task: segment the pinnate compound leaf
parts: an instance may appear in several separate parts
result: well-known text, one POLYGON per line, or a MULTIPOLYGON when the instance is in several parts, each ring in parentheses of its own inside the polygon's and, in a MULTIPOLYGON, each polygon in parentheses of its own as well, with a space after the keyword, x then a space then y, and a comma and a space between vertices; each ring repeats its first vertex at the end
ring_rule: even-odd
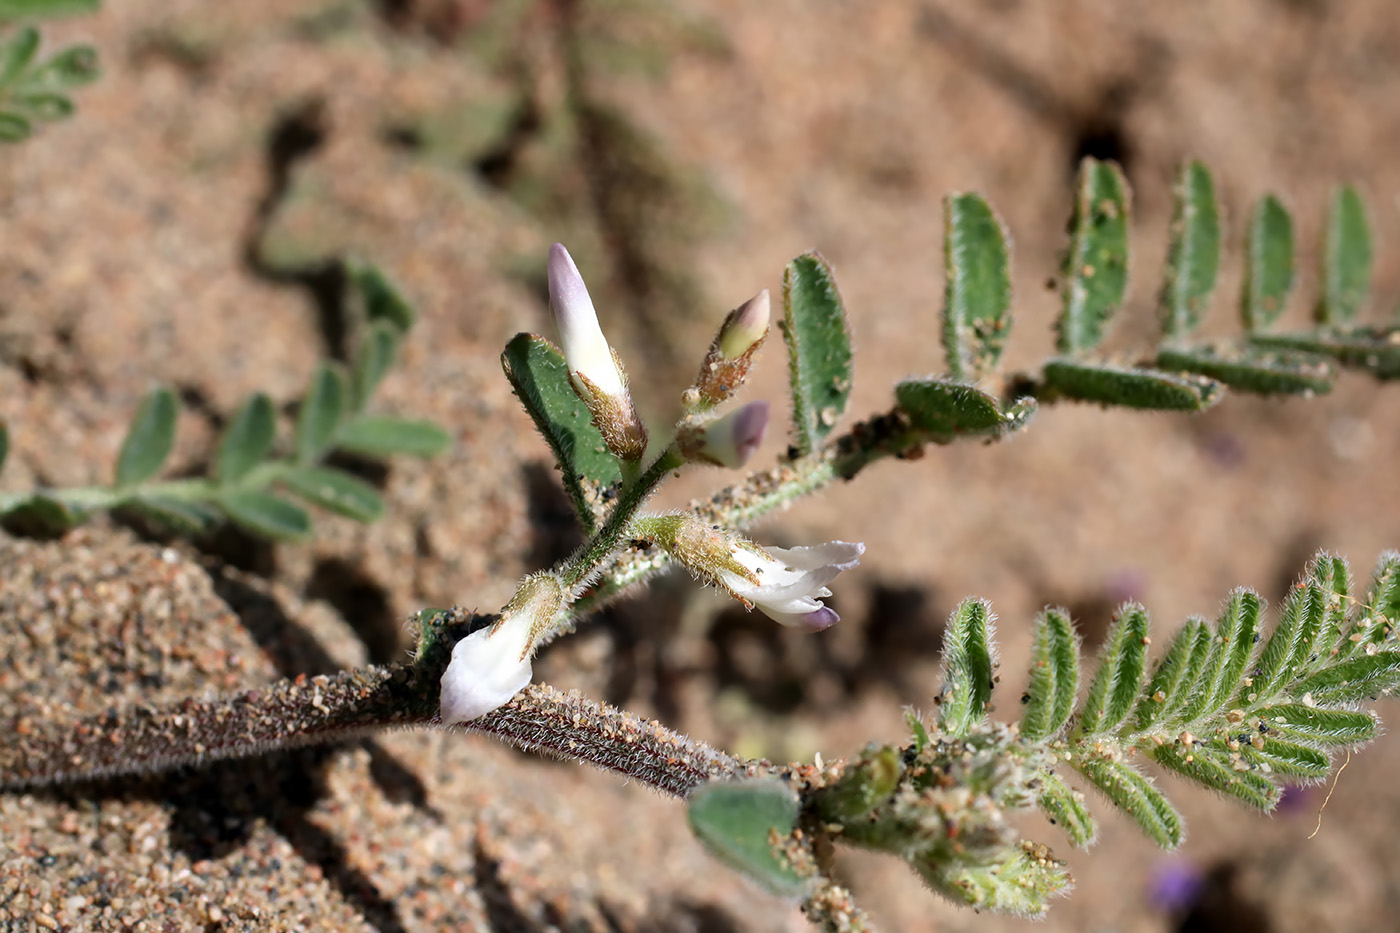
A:
POLYGON ((797 874, 785 858, 775 852, 770 837, 787 837, 794 829, 799 809, 797 797, 790 788, 776 780, 754 779, 703 784, 689 794, 687 811, 690 827, 698 839, 719 859, 777 895, 793 898, 805 894, 811 882, 797 874))
POLYGON ((316 462, 331 445, 344 413, 349 389, 347 378, 340 367, 332 363, 322 363, 313 375, 308 392, 301 405, 295 431, 296 463, 310 465, 316 462))
POLYGON ((995 398, 971 385, 941 379, 911 379, 899 383, 895 389, 896 400, 912 426, 925 433, 935 442, 947 442, 959 436, 1000 436, 1018 429, 1028 423, 1037 408, 1034 399, 1024 398, 1003 411, 995 398))
POLYGON ((784 277, 784 310, 783 333, 788 348, 793 410, 794 444, 802 455, 815 450, 828 435, 845 409, 851 389, 852 363, 851 338, 843 302, 835 284, 830 267, 817 252, 801 255, 788 264, 784 277))
POLYGON ((115 472, 115 485, 117 489, 125 489, 143 483, 157 474, 173 447, 179 404, 175 394, 168 388, 160 387, 151 391, 142 402, 124 440, 118 459, 115 472))
POLYGON ((305 499, 328 510, 361 522, 372 522, 383 516, 384 507, 382 500, 375 488, 359 478, 337 469, 311 466, 290 466, 279 472, 278 479, 288 490, 305 499))
POLYGON ((1223 396, 1223 387, 1212 379, 1192 374, 1178 374, 1143 368, 1127 368, 1052 357, 1044 366, 1043 379, 1050 392, 1078 400, 1139 409, 1200 411, 1212 406, 1223 396))
POLYGON ((270 493, 250 490, 233 490, 219 494, 217 504, 229 519, 253 534, 276 539, 294 539, 303 538, 309 534, 311 527, 310 516, 304 509, 285 499, 270 493))
POLYGON ((1076 757, 1073 767, 1120 809, 1134 820, 1150 838, 1166 849, 1175 849, 1182 840, 1182 820, 1180 815, 1150 780, 1127 763, 1093 756, 1076 757))
POLYGON ((448 433, 431 421, 383 415, 360 415, 342 424, 336 435, 335 444, 337 448, 372 457, 400 454, 427 458, 439 455, 451 445, 452 439, 448 433))
POLYGON ((257 393, 249 398, 235 414, 223 433, 216 455, 215 471, 218 482, 222 487, 236 484, 268 455, 275 437, 275 415, 271 401, 265 393, 257 393))
POLYGON ((1085 700, 1077 732, 1082 735, 1111 732, 1117 729, 1133 710, 1140 695, 1146 664, 1149 623, 1147 612, 1139 605, 1129 604, 1120 609, 1107 635, 1099 656, 1099 663, 1085 700))
POLYGON ((1052 737, 1062 730, 1072 713, 1078 690, 1079 674, 1079 643, 1068 615, 1061 610, 1048 609, 1037 618, 1031 665, 1031 678, 1026 693, 1020 733, 1026 738, 1034 741, 1052 737))
POLYGON ((1143 732, 1158 722, 1167 722, 1185 704, 1201 679, 1202 671, 1211 652, 1213 635, 1208 625, 1201 619, 1194 618, 1188 620, 1177 633, 1167 651, 1157 665, 1139 702, 1136 713, 1136 728, 1143 732))
POLYGON ((1098 829, 1095 821, 1085 805, 1083 795, 1070 787, 1059 775, 1052 771, 1047 771, 1039 775, 1040 793, 1037 801, 1041 810, 1052 823, 1061 827, 1076 847, 1087 848, 1095 841, 1098 829))
POLYGON ((1234 797, 1265 811, 1273 809, 1281 795, 1281 789, 1264 777, 1251 770, 1242 753, 1232 753, 1219 745, 1194 743, 1184 746, 1178 742, 1156 747, 1150 753, 1153 759, 1163 766, 1190 781, 1234 797))
POLYGON ((954 737, 964 736, 982 719, 993 688, 994 660, 992 637, 993 616, 986 600, 967 599, 954 610, 945 629, 943 653, 943 670, 944 682, 940 712, 940 724, 945 732, 954 737))
POLYGON ((385 375, 392 366, 396 355, 401 335, 396 325, 390 321, 380 319, 371 321, 365 332, 353 365, 352 382, 351 411, 362 412, 385 375))
POLYGON ((1269 328, 1285 309, 1294 281, 1294 239, 1292 219, 1280 201, 1274 195, 1267 195, 1259 201, 1252 213, 1246 236, 1246 259, 1241 300, 1241 315, 1244 328, 1252 333, 1269 328))
POLYGON ((514 391, 553 453, 561 469, 566 490, 579 518, 589 530, 596 528, 599 518, 583 488, 585 480, 606 488, 620 479, 620 467, 607 448, 588 411, 570 385, 567 364, 561 351, 543 337, 520 333, 508 343, 502 355, 502 367, 514 391))
POLYGON ((1193 346, 1189 348, 1161 348, 1154 362, 1157 368, 1171 372, 1188 372, 1208 377, 1239 390, 1262 395, 1318 395, 1330 392, 1336 379, 1336 367, 1326 358, 1317 354, 1286 350, 1271 350, 1245 344, 1227 344, 1218 346, 1193 346))
POLYGON ((1365 300, 1369 287, 1372 258, 1372 243, 1363 202, 1353 186, 1343 186, 1336 193, 1328 215, 1323 244, 1321 270, 1322 294, 1315 310, 1315 318, 1319 324, 1338 326, 1351 322, 1365 300))
POLYGON ((979 380, 996 367, 1010 329, 1011 283, 1009 269, 1009 238, 1003 225, 987 203, 977 193, 946 196, 944 203, 945 304, 943 311, 943 339, 951 377, 956 380, 979 380))
POLYGON ((1193 161, 1183 166, 1177 180, 1169 250, 1160 303, 1165 335, 1170 339, 1185 337, 1200 324, 1215 286, 1219 267, 1221 232, 1213 181, 1209 172, 1200 162, 1193 161))
POLYGON ((1096 347, 1104 337, 1109 322, 1123 300, 1126 289, 1129 257, 1128 232, 1129 210, 1129 188, 1119 166, 1086 157, 1081 163, 1074 213, 1071 222, 1071 238, 1063 270, 1062 297, 1063 309, 1058 324, 1058 349, 1061 354, 1076 355, 1096 347))
POLYGON ((347 275, 363 301, 366 317, 370 321, 385 321, 391 324, 402 334, 411 329, 417 317, 416 310, 395 282, 375 265, 351 261, 347 266, 347 275))

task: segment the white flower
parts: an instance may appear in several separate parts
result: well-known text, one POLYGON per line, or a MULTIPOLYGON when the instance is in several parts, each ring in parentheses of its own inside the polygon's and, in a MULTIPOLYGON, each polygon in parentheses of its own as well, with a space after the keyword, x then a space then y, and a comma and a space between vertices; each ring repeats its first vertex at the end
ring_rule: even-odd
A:
POLYGON ((583 375, 597 391, 610 396, 626 395, 625 383, 609 345, 599 325, 594 307, 582 277, 566 248, 561 244, 556 243, 551 246, 548 262, 548 281, 550 304, 570 373, 583 375))
POLYGON ((757 401, 743 406, 707 424, 683 424, 678 434, 677 442, 682 453, 687 459, 730 468, 738 468, 745 464, 762 442, 769 419, 769 402, 757 401))
POLYGON ((815 631, 827 628, 839 621, 838 613, 821 603, 820 598, 833 595, 826 585, 841 572, 856 567, 865 549, 864 544, 835 541, 816 546, 790 548, 764 548, 745 543, 734 547, 730 555, 746 574, 721 566, 715 573, 717 581, 742 601, 754 604, 767 615, 782 624, 815 631))
POLYGON ((444 724, 468 722, 502 706, 529 683, 532 677, 531 657, 537 637, 563 605, 563 590, 557 578, 546 573, 526 577, 496 624, 469 634, 454 647, 451 660, 440 681, 440 717, 444 724))

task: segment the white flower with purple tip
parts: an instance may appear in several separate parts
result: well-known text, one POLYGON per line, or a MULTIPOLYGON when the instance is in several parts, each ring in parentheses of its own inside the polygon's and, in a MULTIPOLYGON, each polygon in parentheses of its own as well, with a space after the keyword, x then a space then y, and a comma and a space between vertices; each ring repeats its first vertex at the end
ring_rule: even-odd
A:
POLYGON ((832 595, 827 586, 838 574, 857 565, 865 549, 863 543, 832 541, 821 545, 788 549, 740 544, 730 554, 746 574, 722 567, 716 571, 716 580, 742 601, 756 606, 767 615, 782 624, 814 631, 825 629, 839 621, 837 613, 820 600, 832 595))

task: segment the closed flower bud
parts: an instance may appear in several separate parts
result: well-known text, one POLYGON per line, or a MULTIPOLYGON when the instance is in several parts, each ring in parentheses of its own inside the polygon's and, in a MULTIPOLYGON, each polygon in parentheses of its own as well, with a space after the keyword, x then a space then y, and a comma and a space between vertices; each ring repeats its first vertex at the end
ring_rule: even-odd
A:
POLYGON ((548 265, 548 281, 551 309, 559 334, 572 386, 588 408, 609 449, 622 460, 640 460, 646 450, 647 434, 634 406, 621 366, 602 332, 584 281, 567 250, 557 242, 551 247, 548 265))
POLYGON ((736 469, 744 465, 760 445, 766 432, 770 407, 767 401, 755 401, 707 423, 702 423, 701 416, 693 416, 681 424, 676 442, 682 454, 687 460, 736 469))
POLYGON ((694 385, 686 393, 687 406, 691 408, 709 408, 732 396, 744 383, 757 351, 765 339, 769 327, 770 303, 768 290, 764 290, 727 316, 707 353, 694 385))
POLYGON ((451 660, 440 681, 440 717, 444 724, 468 722, 504 705, 532 679, 531 657, 538 637, 564 604, 564 592, 557 578, 549 574, 538 574, 526 578, 495 624, 470 634, 454 647, 451 660))

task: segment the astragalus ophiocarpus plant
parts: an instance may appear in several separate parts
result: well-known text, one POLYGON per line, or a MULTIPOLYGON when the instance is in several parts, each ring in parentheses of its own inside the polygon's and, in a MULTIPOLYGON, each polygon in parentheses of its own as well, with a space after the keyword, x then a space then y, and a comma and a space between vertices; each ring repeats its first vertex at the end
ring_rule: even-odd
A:
POLYGON ((640 419, 622 363, 604 338, 583 280, 563 246, 551 250, 547 272, 560 345, 530 333, 514 337, 501 356, 506 376, 553 452, 587 541, 570 557, 524 579, 499 614, 424 610, 413 659, 127 717, 117 711, 80 723, 17 723, 0 755, 0 786, 13 787, 81 779, 356 736, 368 730, 405 725, 461 727, 608 769, 687 800, 692 828, 717 856, 775 892, 802 901, 810 916, 829 929, 870 929, 870 922, 832 877, 834 842, 889 852, 906 861, 934 891, 975 907, 1035 916, 1070 885, 1069 873, 1044 844, 1019 837, 1012 817, 1039 807, 1079 846, 1092 843, 1096 826, 1078 786, 1094 788, 1165 848, 1181 843, 1182 818, 1143 767, 1147 763, 1266 811, 1276 804, 1284 781, 1317 781, 1329 773, 1333 754, 1373 739, 1378 719, 1362 705, 1400 686, 1400 552, 1383 555, 1364 594, 1340 558, 1322 554, 1307 567, 1269 630, 1260 597, 1244 589, 1228 595, 1218 621, 1187 620, 1153 662, 1147 611, 1134 603, 1120 608, 1089 676, 1069 614, 1049 608, 1035 622, 1029 683, 1016 722, 988 718, 997 669, 990 606, 974 597, 957 606, 945 631, 943 686, 931 717, 910 716, 907 743, 872 746, 847 759, 786 766, 740 759, 606 705, 530 683, 534 652, 673 563, 783 624, 816 632, 839 621, 825 599, 838 574, 861 559, 862 544, 836 541, 789 549, 765 548, 743 533, 756 519, 885 458, 917 459, 929 443, 1008 437, 1026 426, 1041 403, 1071 399, 1149 409, 1199 409, 1219 401, 1226 385, 1258 393, 1314 394, 1330 388, 1338 362, 1390 379, 1400 374, 1400 328, 1354 325, 1368 282, 1372 248, 1360 199, 1348 187, 1334 201, 1323 246, 1317 329, 1288 336, 1268 332, 1292 287, 1294 252, 1289 214, 1270 197, 1250 216, 1241 311, 1248 336, 1219 344, 1193 339, 1214 288, 1223 236, 1210 175, 1196 163, 1182 171, 1161 303, 1163 345, 1136 365, 1094 356, 1127 286, 1129 192, 1116 165, 1089 160, 1083 165, 1064 269, 1057 355, 1034 373, 1013 375, 997 393, 996 365, 1010 330, 1009 244, 1001 223, 980 196, 956 194, 945 201, 947 290, 941 325, 950 373, 898 383, 892 408, 835 434, 851 391, 852 355, 845 309, 827 264, 816 253, 795 258, 784 274, 779 327, 788 353, 791 393, 790 449, 776 463, 674 513, 646 509, 654 488, 687 463, 741 467, 757 447, 769 419, 765 401, 735 399, 769 332, 770 298, 762 291, 724 319, 683 399, 684 416, 664 432, 640 419))

